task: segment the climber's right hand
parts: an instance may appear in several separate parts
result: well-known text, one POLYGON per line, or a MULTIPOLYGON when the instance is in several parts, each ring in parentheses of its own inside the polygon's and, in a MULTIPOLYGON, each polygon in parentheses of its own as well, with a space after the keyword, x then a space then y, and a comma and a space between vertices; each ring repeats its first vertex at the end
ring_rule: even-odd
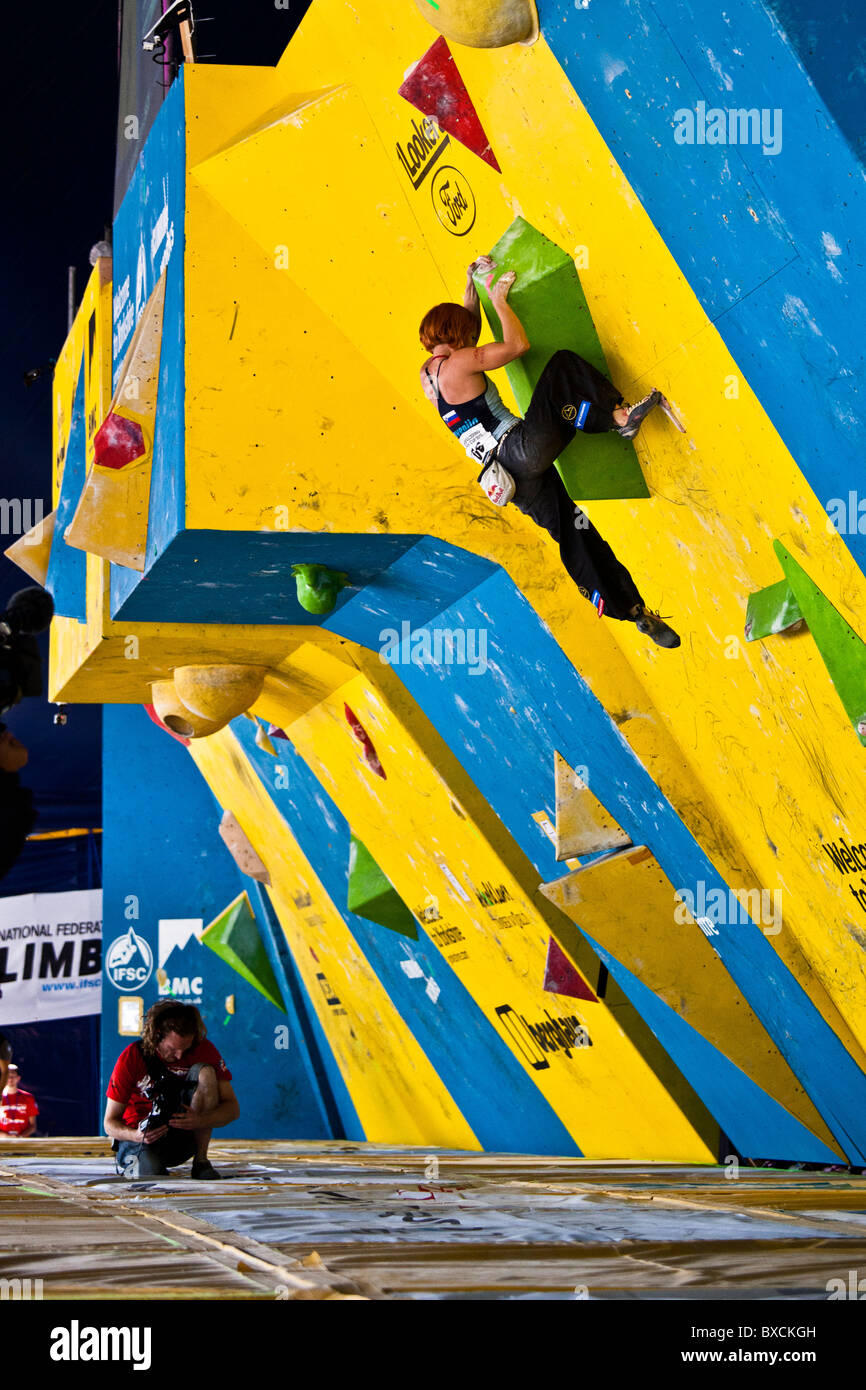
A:
POLYGON ((494 305, 498 302, 504 302, 507 298, 509 292, 516 280, 516 273, 513 271, 508 271, 503 274, 492 288, 491 292, 491 299, 494 305))

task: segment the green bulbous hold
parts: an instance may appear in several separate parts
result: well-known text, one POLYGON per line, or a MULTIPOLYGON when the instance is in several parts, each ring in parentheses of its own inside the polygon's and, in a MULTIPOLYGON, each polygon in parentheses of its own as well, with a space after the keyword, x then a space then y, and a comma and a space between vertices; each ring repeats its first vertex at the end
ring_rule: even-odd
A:
POLYGON ((307 612, 317 615, 325 615, 332 611, 341 590, 349 584, 349 577, 346 573, 333 571, 322 564, 293 564, 292 573, 296 578, 298 601, 307 612))

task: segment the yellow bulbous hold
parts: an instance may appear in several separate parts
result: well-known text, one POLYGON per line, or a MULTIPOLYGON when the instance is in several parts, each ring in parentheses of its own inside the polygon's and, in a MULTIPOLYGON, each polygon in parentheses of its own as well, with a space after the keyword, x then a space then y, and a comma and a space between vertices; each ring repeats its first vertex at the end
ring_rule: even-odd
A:
POLYGON ((180 700, 194 715, 213 721, 221 727, 230 720, 244 713, 255 701, 261 692, 267 668, 263 666, 231 665, 192 665, 177 668, 174 673, 174 684, 180 700))
POLYGON ((500 48, 514 43, 533 44, 539 36, 539 22, 535 0, 437 0, 414 0, 415 7, 436 30, 455 43, 477 48, 500 48))
POLYGON ((227 719, 215 720, 203 717, 188 709, 179 696, 172 678, 153 682, 151 689, 151 702, 155 712, 168 729, 183 738, 195 739, 209 736, 225 726, 227 719))

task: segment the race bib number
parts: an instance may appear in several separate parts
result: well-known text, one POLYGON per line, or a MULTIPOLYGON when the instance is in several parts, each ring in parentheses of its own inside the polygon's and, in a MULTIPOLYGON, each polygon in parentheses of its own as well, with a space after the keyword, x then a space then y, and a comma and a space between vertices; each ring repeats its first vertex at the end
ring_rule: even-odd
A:
POLYGON ((465 448, 470 458, 480 462, 497 446, 497 439, 480 423, 472 426, 459 436, 461 445, 465 448))

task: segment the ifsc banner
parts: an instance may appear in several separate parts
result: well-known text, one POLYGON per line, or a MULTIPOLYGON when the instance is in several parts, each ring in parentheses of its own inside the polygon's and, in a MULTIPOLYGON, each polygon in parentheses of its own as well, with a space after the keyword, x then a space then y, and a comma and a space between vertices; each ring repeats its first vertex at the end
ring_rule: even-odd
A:
POLYGON ((101 1012, 102 920, 102 889, 91 889, 49 894, 29 894, 0 899, 0 1025, 28 1023, 48 1019, 78 1017, 101 1012))

